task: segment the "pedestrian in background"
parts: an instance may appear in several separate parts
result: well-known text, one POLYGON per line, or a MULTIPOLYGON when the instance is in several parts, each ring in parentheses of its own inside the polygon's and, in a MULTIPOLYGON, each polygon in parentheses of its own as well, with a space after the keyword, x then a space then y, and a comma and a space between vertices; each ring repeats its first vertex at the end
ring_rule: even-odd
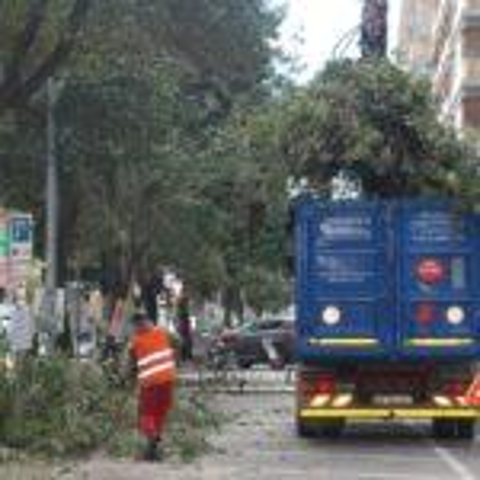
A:
POLYGON ((162 326, 155 326, 145 313, 136 313, 132 319, 134 329, 130 344, 130 355, 138 386, 138 427, 141 434, 145 437, 146 444, 142 459, 149 460, 161 460, 163 455, 162 440, 168 414, 173 405, 174 384, 176 375, 175 355, 170 343, 168 332, 162 326))
POLYGON ((97 341, 96 336, 96 328, 91 300, 90 292, 86 291, 82 295, 80 301, 79 315, 77 329, 77 353, 82 359, 93 355, 97 341))
POLYGON ((188 296, 183 292, 177 303, 177 327, 180 338, 181 346, 181 359, 185 362, 193 360, 193 335, 188 296))
POLYGON ((34 326, 32 317, 29 306, 27 303, 26 295, 24 291, 19 289, 15 294, 14 299, 14 307, 12 311, 11 324, 8 330, 8 336, 11 350, 17 361, 19 360, 32 350, 34 334, 34 326))

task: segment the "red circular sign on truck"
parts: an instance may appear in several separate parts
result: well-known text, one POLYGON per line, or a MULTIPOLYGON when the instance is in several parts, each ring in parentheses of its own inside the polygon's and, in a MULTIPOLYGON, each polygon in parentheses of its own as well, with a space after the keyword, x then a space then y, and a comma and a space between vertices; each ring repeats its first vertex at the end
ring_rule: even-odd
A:
POLYGON ((420 261, 417 265, 416 269, 418 277, 422 282, 428 284, 432 284, 440 282, 445 278, 445 269, 443 265, 439 260, 435 259, 425 259, 420 261))

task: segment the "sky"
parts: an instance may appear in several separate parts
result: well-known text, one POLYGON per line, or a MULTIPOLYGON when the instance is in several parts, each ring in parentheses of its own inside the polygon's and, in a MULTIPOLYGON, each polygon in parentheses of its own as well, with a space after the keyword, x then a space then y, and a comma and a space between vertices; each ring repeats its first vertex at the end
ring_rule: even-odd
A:
MULTIPOLYGON (((362 0, 279 0, 280 3, 286 3, 287 17, 281 31, 281 45, 289 53, 299 57, 305 68, 298 76, 300 81, 308 80, 314 72, 321 68, 327 59, 332 57, 335 50, 345 54, 354 53, 357 39, 353 39, 351 49, 335 48, 342 39, 348 44, 348 33, 360 24, 362 0)), ((398 19, 401 0, 390 0, 389 14, 390 50, 394 47, 398 26, 398 19)))

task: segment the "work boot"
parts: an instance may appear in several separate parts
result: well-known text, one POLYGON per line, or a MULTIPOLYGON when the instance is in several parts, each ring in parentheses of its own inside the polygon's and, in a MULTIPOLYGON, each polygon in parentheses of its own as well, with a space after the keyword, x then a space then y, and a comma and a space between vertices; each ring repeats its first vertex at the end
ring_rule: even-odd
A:
POLYGON ((163 450, 161 447, 161 442, 157 439, 148 439, 147 445, 144 452, 144 460, 149 461, 163 461, 163 450))

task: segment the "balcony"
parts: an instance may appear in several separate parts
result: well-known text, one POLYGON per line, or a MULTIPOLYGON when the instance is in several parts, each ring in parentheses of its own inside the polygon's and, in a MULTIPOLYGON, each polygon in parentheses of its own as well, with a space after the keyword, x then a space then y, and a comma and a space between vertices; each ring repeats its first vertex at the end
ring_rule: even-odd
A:
POLYGON ((463 84, 470 86, 480 86, 480 57, 478 58, 467 58, 463 60, 462 71, 463 69, 463 84))
POLYGON ((463 8, 469 10, 480 10, 480 0, 463 0, 463 8))
POLYGON ((462 15, 461 19, 462 23, 462 28, 465 29, 477 28, 480 27, 480 0, 462 0, 462 15))
POLYGON ((439 63, 452 34, 455 28, 455 24, 458 10, 457 5, 453 0, 442 0, 433 29, 433 58, 435 63, 439 63))

